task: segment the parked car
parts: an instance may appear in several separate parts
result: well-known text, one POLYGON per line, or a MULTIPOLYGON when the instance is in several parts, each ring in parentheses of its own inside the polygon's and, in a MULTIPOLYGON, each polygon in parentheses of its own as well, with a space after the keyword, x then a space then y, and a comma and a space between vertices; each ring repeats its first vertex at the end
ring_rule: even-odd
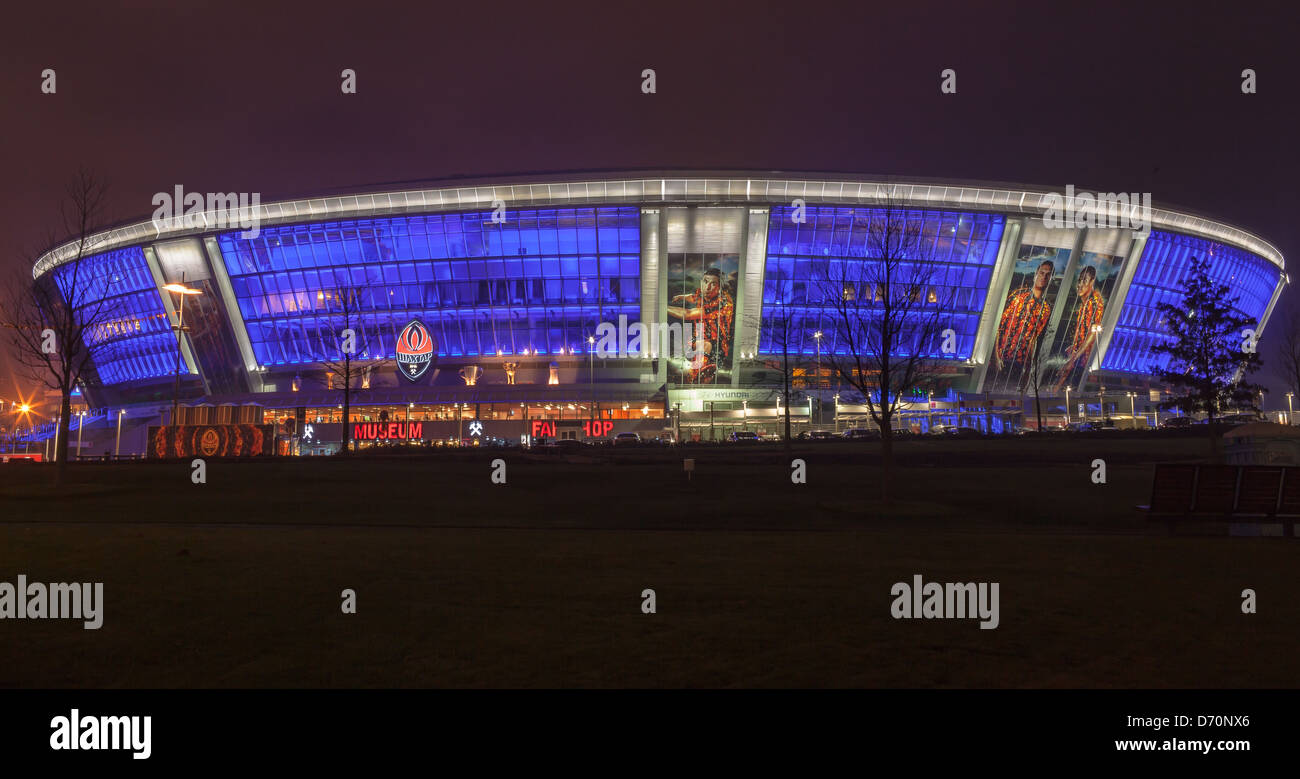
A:
POLYGON ((576 439, 559 439, 554 444, 563 452, 575 452, 590 448, 591 445, 584 441, 576 439))
POLYGON ((951 437, 961 439, 967 439, 982 438, 983 434, 979 429, 970 427, 952 427, 947 429, 946 434, 951 437))
POLYGON ((1254 423, 1267 420, 1257 415, 1250 413, 1239 413, 1226 415, 1216 420, 1216 422, 1235 425, 1254 423))
POLYGON ((1160 423, 1160 428, 1186 428, 1190 427, 1194 424, 1194 420, 1190 417, 1184 416, 1176 416, 1167 418, 1160 423))
POLYGON ((842 433, 842 437, 846 439, 877 439, 879 436, 875 431, 864 428, 851 428, 846 430, 842 433))
POLYGON ((635 432, 620 432, 615 435, 614 442, 614 446, 627 445, 637 445, 641 443, 641 438, 639 434, 635 432))
POLYGON ((729 434, 728 440, 733 443, 756 443, 762 440, 754 431, 734 431, 729 434))
POLYGON ((832 431, 820 430, 814 430, 809 433, 809 439, 817 441, 833 440, 836 436, 832 431))
MULTIPOLYGON (((1214 426, 1219 428, 1226 427, 1234 427, 1252 422, 1261 421, 1252 415, 1244 414, 1235 414, 1216 417, 1214 420, 1214 426)), ((1195 425, 1207 425, 1211 422, 1208 418, 1199 419, 1194 422, 1195 425)))

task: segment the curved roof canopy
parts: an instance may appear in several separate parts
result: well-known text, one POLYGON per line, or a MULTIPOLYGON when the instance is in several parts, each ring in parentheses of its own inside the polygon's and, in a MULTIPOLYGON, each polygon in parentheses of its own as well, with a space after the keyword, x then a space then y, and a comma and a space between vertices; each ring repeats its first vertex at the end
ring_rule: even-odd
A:
MULTIPOLYGON (((1040 217, 1064 196, 1064 192, 1006 184, 962 183, 842 176, 836 174, 716 173, 675 171, 658 173, 561 174, 422 184, 394 185, 351 193, 259 203, 245 218, 267 226, 401 214, 448 212, 494 208, 494 201, 503 201, 508 208, 616 204, 664 205, 703 203, 760 205, 801 199, 810 204, 885 205, 934 209, 960 209, 1040 217)), ((232 209, 216 209, 105 229, 86 238, 87 255, 144 243, 220 230, 239 229, 240 213, 232 209)), ((1284 269, 1282 253, 1257 235, 1224 223, 1183 212, 1152 207, 1150 228, 1188 234, 1243 248, 1284 269)), ((74 239, 40 255, 33 269, 34 278, 78 255, 79 244, 74 239)))

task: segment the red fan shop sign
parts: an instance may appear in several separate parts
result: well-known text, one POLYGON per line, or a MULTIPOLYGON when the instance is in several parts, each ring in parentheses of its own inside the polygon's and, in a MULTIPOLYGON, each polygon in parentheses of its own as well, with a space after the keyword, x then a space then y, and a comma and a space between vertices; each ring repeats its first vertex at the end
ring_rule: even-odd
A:
MULTIPOLYGON (((609 420, 593 420, 591 421, 583 422, 581 426, 585 434, 589 437, 607 437, 614 427, 614 422, 609 420)), ((549 422, 541 420, 533 420, 531 426, 531 434, 534 438, 541 437, 557 437, 557 426, 555 422, 549 422)))

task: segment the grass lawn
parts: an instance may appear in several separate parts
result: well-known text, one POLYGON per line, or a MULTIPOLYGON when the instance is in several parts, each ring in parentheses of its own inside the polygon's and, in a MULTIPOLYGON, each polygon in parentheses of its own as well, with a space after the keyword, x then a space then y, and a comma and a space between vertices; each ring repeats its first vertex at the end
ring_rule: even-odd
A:
POLYGON ((1147 526, 1131 506, 1147 501, 1152 462, 1201 455, 1187 440, 1094 440, 906 442, 893 478, 900 502, 886 511, 875 500, 880 480, 869 445, 805 446, 809 483, 793 486, 780 448, 699 450, 695 478, 688 482, 670 451, 628 452, 608 462, 565 463, 506 455, 508 484, 491 484, 488 452, 461 459, 288 460, 270 463, 208 462, 207 484, 191 484, 188 464, 75 466, 57 492, 49 484, 53 469, 28 465, 0 467, 0 581, 104 581, 104 628, 91 632, 72 620, 0 620, 0 687, 488 686, 1299 687, 1300 594, 1295 540, 1168 536, 1147 526), (1000 626, 980 631, 976 620, 892 620, 890 586, 916 574, 937 582, 999 582, 1000 626), (1259 614, 1241 614, 1241 589, 1258 592, 1259 614), (357 590, 358 614, 340 613, 342 589, 357 590), (642 614, 640 592, 655 589, 658 613, 642 614), (1092 484, 1090 462, 1107 462, 1107 484, 1092 484))

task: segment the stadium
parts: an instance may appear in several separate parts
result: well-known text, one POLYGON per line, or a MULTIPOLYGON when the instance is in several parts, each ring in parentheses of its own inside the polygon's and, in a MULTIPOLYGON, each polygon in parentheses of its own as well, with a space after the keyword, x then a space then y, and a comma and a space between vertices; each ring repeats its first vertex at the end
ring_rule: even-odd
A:
MULTIPOLYGON (((783 431, 782 387, 789 359, 794 431, 871 428, 864 398, 849 391, 831 366, 846 351, 817 280, 827 267, 871 266, 870 234, 887 214, 899 214, 920 239, 910 263, 927 269, 926 304, 942 307, 946 343, 925 345, 929 382, 907 399, 898 425, 915 433, 947 424, 999 434, 1037 423, 1023 368, 1027 348, 1044 353, 1049 381, 1040 390, 1046 425, 1103 416, 1133 428, 1158 424, 1161 392, 1150 375, 1163 334, 1155 306, 1174 301, 1192 256, 1208 259, 1213 277, 1233 289, 1239 310, 1263 331, 1287 280, 1280 251, 1260 237, 1210 218, 1156 206, 1145 230, 1049 220, 1065 189, 837 175, 676 171, 538 175, 391 185, 251 205, 254 231, 221 210, 151 219, 103 230, 88 241, 94 252, 81 258, 73 243, 50 248, 33 267, 35 284, 63 283, 69 266, 78 262, 116 313, 91 335, 101 350, 79 389, 81 405, 69 437, 76 455, 329 454, 343 441, 344 379, 350 383, 348 433, 357 447, 473 445, 601 438, 634 432, 646 439, 710 442, 743 430, 769 437, 783 431), (596 337, 631 323, 695 324, 700 351, 690 360, 663 354, 597 354, 596 337)), ((39 445, 55 433, 51 424, 27 430, 26 443, 39 445)), ((870 305, 871 289, 852 291, 870 305)))

